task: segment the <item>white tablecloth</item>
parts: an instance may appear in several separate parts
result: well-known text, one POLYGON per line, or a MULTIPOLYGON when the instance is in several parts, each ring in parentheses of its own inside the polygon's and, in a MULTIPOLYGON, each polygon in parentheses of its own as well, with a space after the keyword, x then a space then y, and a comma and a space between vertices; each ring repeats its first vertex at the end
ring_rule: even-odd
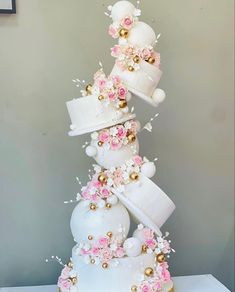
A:
MULTIPOLYGON (((229 290, 215 278, 211 275, 198 275, 194 276, 188 276, 174 277, 173 279, 175 286, 175 292, 228 292, 229 290)), ((48 285, 50 286, 45 286, 23 287, 0 288, 0 292, 58 292, 58 288, 54 285, 48 285)))

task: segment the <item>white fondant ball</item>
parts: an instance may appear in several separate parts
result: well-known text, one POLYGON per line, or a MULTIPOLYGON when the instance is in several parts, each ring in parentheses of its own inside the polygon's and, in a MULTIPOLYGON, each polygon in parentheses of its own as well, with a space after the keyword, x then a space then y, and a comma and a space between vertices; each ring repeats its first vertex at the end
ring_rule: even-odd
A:
POLYGON ((135 26, 129 31, 128 42, 133 45, 136 46, 142 47, 149 46, 153 46, 156 40, 156 36, 154 30, 147 24, 143 22, 136 22, 135 26))
POLYGON ((127 255, 127 256, 134 257, 135 257, 141 254, 142 247, 142 243, 141 242, 138 238, 132 237, 127 239, 126 239, 123 246, 125 251, 127 255))
POLYGON ((92 157, 94 157, 97 153, 97 149, 93 146, 87 146, 85 150, 87 155, 87 156, 92 157))
POLYGON ((158 104, 164 101, 164 100, 166 96, 165 92, 163 92, 165 91, 159 88, 157 88, 154 92, 152 96, 153 99, 156 104, 158 104))
POLYGON ((121 225, 123 231, 123 238, 127 238, 126 237, 129 231, 130 223, 130 218, 128 213, 126 209, 123 205, 119 203, 112 206, 112 208, 108 210, 104 208, 98 208, 94 211, 89 209, 89 204, 88 207, 86 201, 80 201, 77 205, 73 211, 71 218, 70 225, 73 236, 76 242, 84 242, 88 241, 88 235, 92 235, 94 239, 103 235, 110 231, 112 232, 114 236, 120 234, 119 230, 121 225))
POLYGON ((133 234, 133 237, 137 239, 143 244, 145 243, 145 238, 142 230, 136 229, 133 234))
POLYGON ((156 172, 156 167, 154 163, 152 162, 148 162, 144 163, 141 167, 141 171, 143 175, 144 174, 146 177, 150 178, 154 176, 156 172))
POLYGON ((111 16, 114 22, 119 22, 123 18, 128 15, 132 16, 135 10, 135 7, 131 2, 127 1, 117 1, 113 6, 111 12, 111 16))

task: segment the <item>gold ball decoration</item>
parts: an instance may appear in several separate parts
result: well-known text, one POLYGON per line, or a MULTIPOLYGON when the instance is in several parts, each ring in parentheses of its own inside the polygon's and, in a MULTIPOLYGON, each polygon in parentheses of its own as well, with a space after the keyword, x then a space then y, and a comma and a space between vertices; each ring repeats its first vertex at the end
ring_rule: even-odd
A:
POLYGON ((133 60, 135 63, 139 63, 140 62, 140 58, 137 54, 133 59, 133 60))
POLYGON ((103 269, 107 269, 108 267, 108 263, 103 263, 102 266, 103 269))
POLYGON ((159 263, 163 263, 165 260, 165 255, 163 253, 159 253, 161 254, 156 255, 155 261, 159 263))
POLYGON ((173 286, 168 292, 174 292, 175 291, 173 286))
POLYGON ((102 141, 98 141, 98 143, 97 143, 100 148, 103 144, 103 142, 102 141))
POLYGON ((135 141, 136 140, 136 136, 133 134, 129 134, 127 137, 129 143, 131 143, 135 141))
POLYGON ((87 93, 87 94, 91 94, 92 92, 92 85, 90 84, 88 84, 85 89, 87 93))
POLYGON ((96 206, 95 204, 91 203, 90 206, 90 210, 95 211, 97 207, 96 206))
POLYGON ((88 240, 93 240, 93 236, 92 235, 88 235, 88 240))
POLYGON ((72 261, 69 261, 67 264, 68 267, 72 269, 73 268, 73 264, 72 261))
POLYGON ((121 100, 119 103, 119 108, 124 108, 128 105, 127 104, 126 100, 121 100))
POLYGON ((59 288, 59 292, 62 292, 61 288, 59 288))
POLYGON ((145 245, 142 245, 142 252, 145 253, 146 253, 148 248, 147 245, 143 244, 145 245))
POLYGON ((108 233, 107 231, 107 236, 110 238, 112 238, 113 234, 110 230, 108 233))
POLYGON ((98 181, 102 184, 106 184, 107 182, 107 176, 105 174, 101 173, 98 177, 98 181))
POLYGON ((105 97, 103 95, 99 95, 98 98, 99 102, 100 101, 104 100, 105 97))
POLYGON ((93 264, 95 264, 95 259, 91 259, 90 263, 93 264))
POLYGON ((108 203, 106 203, 106 207, 107 209, 111 209, 112 208, 112 204, 108 203))
POLYGON ((119 35, 120 37, 127 38, 128 36, 128 30, 124 28, 122 28, 121 30, 120 28, 119 35))
POLYGON ((152 277, 154 275, 154 271, 153 268, 149 267, 147 267, 144 272, 145 276, 150 277, 152 277))
POLYGON ((138 289, 136 285, 133 285, 131 288, 131 292, 137 292, 138 289))
POLYGON ((134 71, 134 67, 130 65, 129 67, 128 65, 128 71, 133 72, 134 71))
POLYGON ((147 61, 148 63, 153 64, 155 63, 155 59, 153 57, 149 57, 147 61))
POLYGON ((69 278, 73 285, 75 285, 77 282, 77 277, 73 277, 69 278))
POLYGON ((133 180, 133 181, 138 179, 139 177, 138 173, 134 172, 133 171, 130 175, 130 179, 133 180))

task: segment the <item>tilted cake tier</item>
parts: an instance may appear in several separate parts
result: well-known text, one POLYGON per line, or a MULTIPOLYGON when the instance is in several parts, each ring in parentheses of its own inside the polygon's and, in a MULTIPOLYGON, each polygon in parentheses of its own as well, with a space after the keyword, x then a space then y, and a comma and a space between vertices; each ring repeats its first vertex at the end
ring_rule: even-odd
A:
POLYGON ((92 133, 91 136, 91 141, 89 145, 86 149, 86 154, 91 157, 93 157, 98 164, 107 169, 119 166, 123 164, 128 160, 139 153, 139 143, 137 137, 137 133, 140 127, 138 122, 134 120, 130 120, 122 124, 118 124, 110 128, 102 129, 101 131, 92 133))

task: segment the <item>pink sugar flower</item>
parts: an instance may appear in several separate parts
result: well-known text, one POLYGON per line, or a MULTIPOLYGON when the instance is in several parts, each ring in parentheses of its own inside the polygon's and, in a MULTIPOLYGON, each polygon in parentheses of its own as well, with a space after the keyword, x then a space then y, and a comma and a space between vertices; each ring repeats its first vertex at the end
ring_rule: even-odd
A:
POLYGON ((115 58, 119 56, 121 54, 121 50, 120 45, 115 45, 115 46, 111 48, 111 56, 115 57, 115 58))
POLYGON ((123 28, 130 29, 133 24, 133 20, 132 16, 125 16, 121 21, 121 25, 123 28))
POLYGON ((110 90, 108 93, 108 97, 110 101, 115 101, 116 99, 116 95, 114 91, 110 90))
POLYGON ((110 192, 107 188, 103 188, 105 189, 102 189, 101 193, 101 197, 104 198, 108 198, 110 194, 110 192))
POLYGON ((97 80, 97 82, 98 86, 101 91, 105 88, 106 84, 106 79, 105 78, 101 78, 97 80))
POLYGON ((141 287, 141 292, 151 292, 151 287, 149 283, 144 283, 141 287))
POLYGON ((154 289, 158 291, 161 290, 162 287, 161 282, 158 278, 154 284, 154 289))
POLYGON ((105 250, 104 248, 101 252, 102 261, 107 262, 111 260, 113 256, 112 255, 111 251, 107 248, 105 250))
POLYGON ((122 258, 125 254, 124 248, 120 247, 118 247, 115 252, 115 256, 119 258, 122 258))
POLYGON ((101 237, 100 239, 99 237, 98 244, 100 248, 107 248, 109 243, 109 239, 106 237, 101 237))
POLYGON ((98 247, 94 246, 91 250, 91 254, 94 256, 98 256, 100 253, 100 249, 98 247))
POLYGON ((97 202, 98 200, 98 195, 97 194, 93 194, 92 196, 91 194, 91 199, 93 202, 97 202))
POLYGON ((134 54, 134 47, 130 45, 126 46, 123 48, 123 53, 128 56, 133 56, 134 54))
POLYGON ((71 289, 72 284, 70 280, 69 279, 65 279, 59 278, 58 283, 58 287, 62 289, 64 289, 64 291, 69 291, 70 287, 71 289))
POLYGON ((113 75, 115 76, 112 76, 112 80, 114 84, 115 87, 118 87, 119 86, 121 82, 121 78, 117 75, 113 75))
POLYGON ((152 64, 158 68, 160 68, 160 54, 156 52, 153 52, 152 56, 155 60, 154 64, 152 64))
POLYGON ((143 48, 140 53, 141 59, 142 57, 145 61, 146 60, 150 57, 151 57, 153 51, 151 50, 153 49, 147 48, 143 48))
POLYGON ((82 192, 82 196, 85 200, 89 200, 90 199, 90 195, 88 191, 86 190, 82 192))
POLYGON ((61 272, 61 277, 62 279, 66 279, 69 278, 69 274, 71 270, 72 269, 67 266, 65 266, 61 272))
POLYGON ((151 229, 147 228, 145 228, 142 230, 145 240, 153 239, 154 237, 154 233, 151 229))
POLYGON ((112 150, 115 150, 120 149, 122 144, 121 143, 119 139, 115 137, 111 139, 110 144, 112 150))
POLYGON ((94 180, 93 182, 92 180, 91 187, 100 188, 101 187, 101 183, 97 180, 94 180))
POLYGON ((99 140, 104 143, 108 142, 110 138, 109 132, 104 130, 105 131, 102 131, 99 135, 99 140))
POLYGON ((111 24, 109 27, 108 31, 109 35, 111 35, 112 38, 118 38, 119 37, 118 30, 115 26, 111 24))
POLYGON ((118 126, 117 131, 118 129, 118 131, 117 135, 119 139, 121 139, 125 137, 127 133, 126 129, 122 126, 118 126))
POLYGON ((126 63, 123 61, 116 60, 116 62, 115 62, 118 67, 123 71, 126 69, 126 63))
POLYGON ((122 168, 117 168, 113 174, 113 180, 116 186, 120 185, 122 183, 123 179, 122 174, 123 176, 123 173, 121 169, 122 168))
POLYGON ((142 162, 142 158, 138 155, 134 155, 136 156, 132 156, 134 157, 132 158, 134 162, 137 166, 141 166, 142 162))
POLYGON ((146 244, 151 250, 152 248, 152 250, 156 248, 156 241, 153 239, 148 239, 146 240, 146 244))
POLYGON ((121 86, 121 87, 118 88, 118 92, 119 98, 124 99, 126 98, 126 95, 128 91, 126 87, 121 86))
POLYGON ((170 271, 169 273, 168 267, 169 267, 167 263, 168 262, 163 262, 161 265, 161 276, 163 281, 166 282, 170 280, 171 278, 170 271))
POLYGON ((102 69, 99 69, 94 75, 94 79, 96 82, 96 80, 101 78, 102 76, 104 79, 105 76, 104 71, 103 73, 102 69))

